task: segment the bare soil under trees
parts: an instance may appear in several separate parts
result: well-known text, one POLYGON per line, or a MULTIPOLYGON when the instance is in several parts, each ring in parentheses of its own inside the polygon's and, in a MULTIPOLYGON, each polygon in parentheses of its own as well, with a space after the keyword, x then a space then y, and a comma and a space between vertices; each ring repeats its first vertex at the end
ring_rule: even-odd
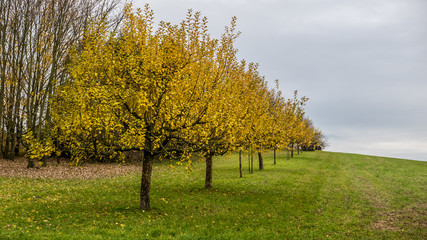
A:
POLYGON ((108 163, 103 164, 99 163, 86 163, 81 166, 70 165, 67 160, 61 160, 59 164, 58 164, 56 159, 49 159, 46 167, 27 168, 27 159, 22 157, 16 159, 13 161, 2 159, 0 159, 0 177, 23 177, 34 178, 57 179, 92 179, 109 177, 120 176, 136 172, 140 172, 141 166, 137 163, 126 164, 108 163))

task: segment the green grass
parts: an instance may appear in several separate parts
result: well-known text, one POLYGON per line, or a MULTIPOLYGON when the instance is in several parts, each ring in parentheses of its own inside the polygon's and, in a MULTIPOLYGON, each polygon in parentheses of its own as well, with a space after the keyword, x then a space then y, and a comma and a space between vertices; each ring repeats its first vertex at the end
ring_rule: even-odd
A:
POLYGON ((173 171, 165 164, 156 164, 153 170, 151 201, 153 210, 144 212, 138 209, 139 175, 93 180, 56 180, 17 178, 0 178, 0 239, 212 239, 427 239, 427 162, 423 162, 340 153, 318 152, 307 152, 287 161, 281 152, 278 158, 277 165, 273 165, 272 153, 264 154, 265 170, 261 171, 255 170, 253 174, 247 174, 247 157, 243 160, 245 170, 243 178, 239 178, 237 154, 214 159, 214 189, 204 190, 204 163, 195 163, 193 171, 189 173, 179 167, 173 171))

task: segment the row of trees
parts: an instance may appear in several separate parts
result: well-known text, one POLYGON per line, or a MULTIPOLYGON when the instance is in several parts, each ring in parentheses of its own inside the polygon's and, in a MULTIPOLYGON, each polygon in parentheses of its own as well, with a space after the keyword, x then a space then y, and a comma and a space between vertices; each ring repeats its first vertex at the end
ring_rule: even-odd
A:
MULTIPOLYGON (((69 155, 76 164, 91 159, 100 161, 124 159, 126 152, 141 152, 143 156, 140 198, 140 209, 149 209, 152 165, 156 159, 174 159, 180 163, 191 164, 190 157, 194 154, 202 155, 206 161, 206 188, 212 187, 212 171, 213 157, 237 150, 258 153, 260 169, 264 168, 261 153, 268 149, 305 149, 321 148, 324 140, 322 134, 305 115, 304 108, 307 98, 299 98, 296 91, 294 97, 286 100, 277 88, 269 89, 265 80, 258 72, 258 65, 237 59, 234 43, 239 34, 236 30, 236 19, 233 18, 230 25, 219 39, 212 38, 208 33, 207 22, 199 13, 190 11, 179 26, 164 22, 155 27, 153 12, 147 5, 143 10, 133 10, 132 5, 126 5, 123 12, 123 20, 117 29, 110 27, 115 25, 107 15, 113 12, 114 1, 104 13, 84 24, 84 28, 67 49, 63 49, 62 61, 49 59, 51 65, 61 63, 62 77, 52 76, 51 90, 46 83, 38 95, 45 95, 44 106, 36 115, 39 120, 33 130, 28 115, 16 110, 20 121, 19 130, 23 136, 23 141, 18 139, 16 132, 2 127, 2 141, 11 141, 3 137, 3 132, 11 135, 15 148, 22 142, 26 147, 30 165, 33 163, 32 159, 41 160, 53 153, 69 155)), ((9 145, 1 143, 5 150, 10 150, 9 145)), ((3 98, 3 102, 9 106, 8 98, 3 98)), ((10 82, 4 84, 11 87, 10 82)))

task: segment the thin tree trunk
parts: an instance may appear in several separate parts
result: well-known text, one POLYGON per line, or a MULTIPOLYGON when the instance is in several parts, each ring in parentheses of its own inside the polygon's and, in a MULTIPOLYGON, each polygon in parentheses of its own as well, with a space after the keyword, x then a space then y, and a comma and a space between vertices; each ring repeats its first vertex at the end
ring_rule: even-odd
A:
POLYGON ((242 179, 242 161, 241 157, 242 153, 242 150, 240 150, 239 153, 239 168, 240 176, 242 179))
POLYGON ((22 129, 23 123, 22 116, 19 123, 18 124, 17 129, 17 133, 16 137, 17 135, 16 143, 14 151, 15 152, 15 156, 19 156, 19 152, 22 138, 22 129))
POLYGON ((41 160, 41 167, 47 167, 47 156, 44 156, 41 160))
POLYGON ((35 166, 34 160, 29 158, 28 159, 27 164, 27 168, 34 168, 35 166))
POLYGON ((205 184, 205 188, 208 189, 212 188, 212 167, 213 163, 212 162, 212 157, 214 157, 210 154, 209 153, 206 157, 206 173, 205 184))
POLYGON ((10 160, 10 147, 11 137, 10 120, 8 120, 6 126, 6 140, 4 150, 4 158, 10 160))
POLYGON ((274 149, 274 165, 276 165, 276 146, 274 149))
POLYGON ((139 208, 143 210, 149 210, 150 208, 150 191, 151 181, 152 167, 153 161, 155 156, 149 152, 145 152, 144 155, 142 166, 141 184, 140 197, 140 204, 139 208))
MULTIPOLYGON (((3 146, 4 142, 4 120, 3 116, 5 107, 4 108, 4 103, 3 98, 4 100, 6 96, 5 92, 6 74, 7 59, 6 48, 6 20, 5 16, 7 12, 7 9, 2 9, 3 13, 0 13, 1 20, 3 21, 3 25, 1 29, 0 27, 1 33, 0 37, 1 51, 2 52, 1 57, 2 59, 0 67, 1 67, 0 84, 0 100, 1 98, 0 105, 0 157, 5 157, 3 156, 4 150, 3 146)), ((1 4, 2 8, 3 8, 3 4, 1 4)))
POLYGON ((15 153, 16 137, 16 131, 15 133, 16 125, 15 127, 16 122, 12 121, 14 122, 13 127, 10 132, 11 132, 11 134, 10 149, 8 150, 9 152, 9 160, 12 160, 12 162, 15 158, 15 153))
POLYGON ((250 162, 251 164, 250 157, 250 152, 248 152, 248 172, 251 173, 251 165, 250 162))
POLYGON ((264 169, 263 162, 263 158, 261 152, 258 152, 259 166, 259 170, 263 170, 264 169))
POLYGON ((11 135, 10 142, 10 148, 8 149, 9 153, 8 152, 9 157, 10 158, 8 159, 13 161, 15 158, 15 154, 16 136, 16 123, 13 119, 13 125, 10 131, 11 135))
POLYGON ((3 131, 5 128, 4 120, 3 122, 1 118, 0 119, 0 124, 1 122, 0 129, 0 149, 1 153, 0 151, 0 156, 1 158, 5 158, 4 153, 4 131, 3 131))
POLYGON ((294 153, 293 155, 294 151, 294 144, 291 144, 291 158, 295 157, 294 156, 294 153))
POLYGON ((250 173, 253 173, 253 153, 251 150, 251 169, 250 173))

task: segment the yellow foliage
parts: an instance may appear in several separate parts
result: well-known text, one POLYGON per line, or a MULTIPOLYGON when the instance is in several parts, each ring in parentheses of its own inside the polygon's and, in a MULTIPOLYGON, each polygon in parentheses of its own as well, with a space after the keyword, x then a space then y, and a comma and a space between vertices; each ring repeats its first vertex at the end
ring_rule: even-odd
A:
POLYGON ((51 155, 55 150, 54 146, 51 139, 49 138, 44 141, 39 141, 36 139, 31 131, 28 132, 28 133, 23 136, 23 140, 26 146, 26 157, 27 157, 34 160, 39 160, 43 159, 43 158, 51 155))
POLYGON ((268 89, 266 80, 258 73, 258 65, 237 60, 234 42, 239 34, 236 30, 236 18, 233 18, 230 25, 220 39, 212 39, 207 30, 207 19, 202 17, 200 13, 190 11, 179 26, 164 22, 154 29, 154 14, 147 4, 144 9, 133 10, 132 5, 127 5, 124 10, 124 17, 122 28, 117 32, 108 32, 107 23, 102 21, 93 22, 84 36, 82 46, 71 53, 71 62, 69 70, 71 77, 69 83, 61 87, 52 103, 54 109, 52 115, 59 141, 72 155, 76 162, 89 158, 122 158, 119 152, 133 150, 138 150, 150 155, 176 158, 181 162, 186 161, 188 169, 192 152, 200 152, 204 155, 216 155, 239 149, 255 149, 260 150, 272 147, 284 147, 299 140, 304 126, 303 121, 304 112, 302 107, 307 99, 303 98, 285 101, 280 92, 268 89))

